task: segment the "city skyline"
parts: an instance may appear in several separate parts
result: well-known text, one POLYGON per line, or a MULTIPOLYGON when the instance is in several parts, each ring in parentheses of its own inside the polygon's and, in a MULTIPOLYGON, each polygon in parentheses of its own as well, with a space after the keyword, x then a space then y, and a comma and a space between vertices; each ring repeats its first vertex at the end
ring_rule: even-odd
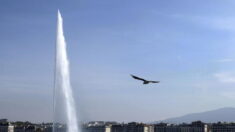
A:
POLYGON ((124 1, 126 0, 114 1, 103 0, 97 1, 92 0, 68 1, 63 0, 19 1, 15 0, 11 1, 3 0, 0 3, 0 69, 0 118, 7 118, 11 120, 27 120, 35 122, 52 121, 53 84, 56 31, 56 13, 59 8, 64 18, 64 32, 68 47, 68 56, 70 61, 72 85, 77 104, 77 109, 81 120, 104 120, 127 121, 155 121, 197 112, 201 112, 226 107, 235 107, 235 90, 232 86, 235 82, 235 38, 235 19, 234 10, 235 1, 230 0, 190 1, 185 0, 175 1, 170 0, 160 1, 151 0, 147 2, 136 0, 124 1), (131 78, 130 74, 161 81, 158 85, 150 84, 145 86, 131 78))

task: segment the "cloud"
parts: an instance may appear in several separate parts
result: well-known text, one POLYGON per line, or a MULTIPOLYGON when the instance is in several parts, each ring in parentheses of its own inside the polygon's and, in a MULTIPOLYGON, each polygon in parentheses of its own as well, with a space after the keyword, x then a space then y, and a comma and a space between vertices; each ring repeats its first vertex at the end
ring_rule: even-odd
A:
POLYGON ((214 74, 214 78, 215 76, 220 82, 225 83, 235 83, 235 75, 230 74, 232 73, 225 72, 221 72, 223 73, 218 73, 214 74))

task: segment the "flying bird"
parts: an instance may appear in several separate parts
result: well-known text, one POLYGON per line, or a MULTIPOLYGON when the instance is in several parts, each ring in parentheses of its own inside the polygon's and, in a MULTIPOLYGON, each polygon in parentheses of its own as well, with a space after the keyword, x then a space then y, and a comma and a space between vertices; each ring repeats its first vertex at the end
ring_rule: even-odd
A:
POLYGON ((132 75, 131 76, 135 79, 143 81, 143 84, 156 83, 160 83, 160 81, 150 81, 136 76, 132 75))

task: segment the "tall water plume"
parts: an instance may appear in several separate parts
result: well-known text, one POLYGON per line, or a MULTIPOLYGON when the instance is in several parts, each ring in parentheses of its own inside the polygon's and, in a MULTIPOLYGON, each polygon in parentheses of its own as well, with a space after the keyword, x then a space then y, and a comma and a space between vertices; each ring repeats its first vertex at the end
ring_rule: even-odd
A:
POLYGON ((62 130, 58 130, 60 125, 61 128, 61 124, 65 124, 64 129, 68 132, 77 132, 79 131, 75 106, 72 89, 71 87, 70 80, 69 62, 67 56, 66 48, 66 44, 63 32, 63 20, 61 15, 59 11, 58 10, 57 30, 56 51, 56 60, 55 75, 55 79, 54 98, 54 113, 53 132, 61 131, 62 130))

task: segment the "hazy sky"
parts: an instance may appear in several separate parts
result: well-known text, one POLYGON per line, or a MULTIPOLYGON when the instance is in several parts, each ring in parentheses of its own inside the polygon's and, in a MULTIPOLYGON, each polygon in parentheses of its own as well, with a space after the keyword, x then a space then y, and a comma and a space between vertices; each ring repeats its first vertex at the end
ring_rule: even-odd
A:
POLYGON ((68 53, 70 61, 72 84, 81 121, 83 120, 143 121, 148 122, 183 115, 189 113, 205 111, 225 107, 235 107, 235 22, 235 0, 150 0, 146 1, 140 0, 0 0, 0 7, 0 118, 7 118, 11 120, 27 120, 37 122, 52 120, 52 107, 53 75, 55 55, 56 23, 57 10, 60 9, 64 20, 64 31, 68 46, 68 53), (161 80, 160 84, 143 85, 138 81, 131 78, 129 74, 134 74, 148 79, 161 80))

